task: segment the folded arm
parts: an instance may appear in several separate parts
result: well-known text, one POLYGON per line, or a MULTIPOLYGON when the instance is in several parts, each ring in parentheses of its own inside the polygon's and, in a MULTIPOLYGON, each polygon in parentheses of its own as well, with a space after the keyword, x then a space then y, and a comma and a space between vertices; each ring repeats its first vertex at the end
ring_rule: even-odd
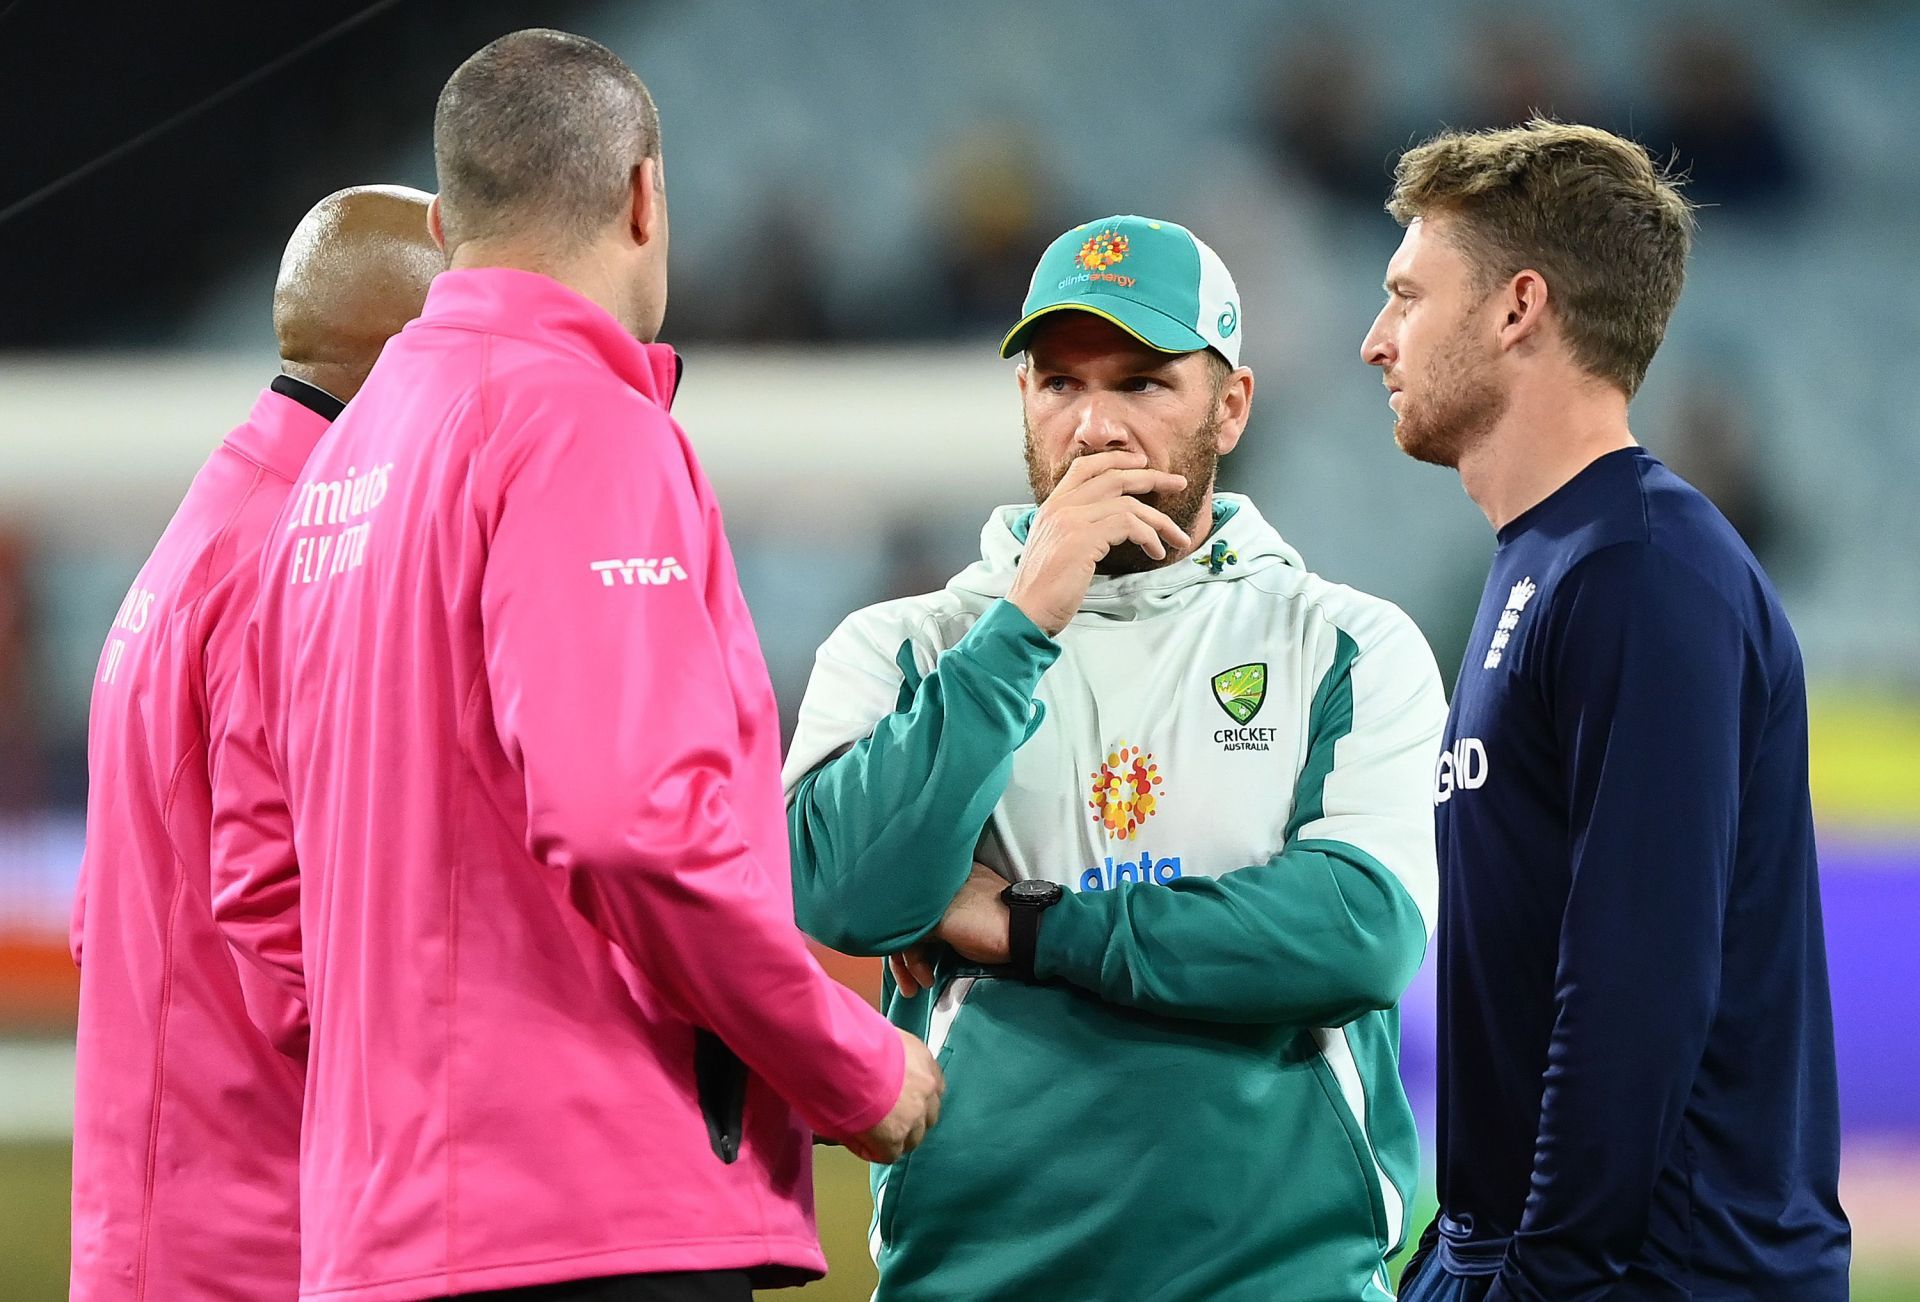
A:
POLYGON ((837 950, 862 956, 897 952, 931 932, 969 874, 979 837, 1008 783, 1014 754, 1040 724, 1043 709, 1033 698, 1042 675, 1058 656, 1060 648, 1011 603, 997 601, 923 677, 916 668, 910 640, 887 649, 846 625, 822 648, 802 711, 789 766, 788 812, 796 912, 804 931, 837 950))
POLYGON ((1334 1026, 1397 1003, 1423 958, 1438 894, 1432 824, 1432 774, 1446 709, 1431 654, 1412 622, 1393 611, 1362 631, 1365 645, 1341 631, 1313 702, 1307 756, 1295 784, 1283 848, 1268 860, 1211 878, 1187 877, 1166 885, 1142 882, 1068 895, 1045 914, 1039 933, 1035 974, 1085 987, 1111 1002, 1172 1016, 1214 1021, 1334 1026))

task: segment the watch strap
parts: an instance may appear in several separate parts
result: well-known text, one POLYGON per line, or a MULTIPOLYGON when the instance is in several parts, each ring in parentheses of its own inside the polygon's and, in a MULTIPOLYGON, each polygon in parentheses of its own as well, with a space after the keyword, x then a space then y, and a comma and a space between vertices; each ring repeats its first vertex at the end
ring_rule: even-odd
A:
POLYGON ((1034 971, 1038 933, 1043 916, 1048 911, 1045 905, 1013 903, 1009 907, 1009 944, 1010 964, 1016 976, 1023 981, 1032 982, 1037 979, 1034 971))

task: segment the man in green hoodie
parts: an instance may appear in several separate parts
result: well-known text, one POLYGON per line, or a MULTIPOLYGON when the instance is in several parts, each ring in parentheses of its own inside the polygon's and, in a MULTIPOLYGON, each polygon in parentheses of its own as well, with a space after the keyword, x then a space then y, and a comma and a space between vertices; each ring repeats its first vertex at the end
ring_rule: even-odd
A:
POLYGON ((1431 652, 1395 606, 1316 577, 1245 497, 1214 492, 1216 464, 1245 431, 1254 378, 1239 362, 1241 307, 1228 271, 1208 246, 1176 224, 1121 215, 1073 229, 1046 249, 1002 355, 1017 354, 1033 505, 999 508, 983 530, 982 557, 941 590, 853 614, 821 648, 786 769, 796 906, 804 930, 846 953, 890 956, 886 1012, 933 1047, 950 1083, 941 1129, 904 1162, 874 1171, 877 1302, 1019 1299, 1078 1302, 1392 1298, 1384 1263, 1406 1235, 1418 1144, 1398 1072, 1398 1001, 1422 959, 1437 905, 1431 782, 1446 707, 1431 652))

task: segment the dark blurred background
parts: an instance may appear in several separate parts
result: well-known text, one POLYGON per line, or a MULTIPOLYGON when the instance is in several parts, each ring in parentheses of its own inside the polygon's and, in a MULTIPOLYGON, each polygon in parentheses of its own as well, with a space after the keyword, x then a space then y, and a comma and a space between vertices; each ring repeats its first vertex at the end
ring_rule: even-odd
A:
MULTIPOLYGON (((381 180, 433 188, 430 119, 438 87, 467 53, 519 26, 560 26, 607 42, 648 80, 661 105, 675 263, 666 334, 690 359, 679 409, 726 504, 744 579, 789 723, 818 642, 857 605, 938 585, 968 560, 987 511, 1024 493, 1010 365, 994 357, 1041 247, 1064 227, 1119 211, 1183 221, 1218 250, 1239 281, 1258 392, 1251 435, 1224 469, 1322 573, 1396 600, 1421 623, 1451 678, 1493 542, 1455 480, 1398 454, 1379 387, 1357 355, 1398 230, 1381 210, 1396 152, 1443 125, 1505 125, 1540 111, 1629 133, 1683 172, 1703 212, 1688 290, 1632 417, 1638 436, 1716 499, 1778 580, 1804 645, 1815 692, 1814 766, 1848 1131, 1845 1198, 1860 1228, 1861 1297, 1920 1297, 1920 1252, 1908 1227, 1920 1207, 1920 959, 1903 937, 1920 910, 1920 427, 1905 370, 1920 347, 1913 248, 1920 197, 1920 4, 1873 0, 1379 5, 1222 0, 1201 8, 1121 0, 903 6, 875 0, 697 0, 139 6, 0 0, 0 1299, 60 1295, 74 985, 63 934, 84 809, 86 701, 103 636, 126 587, 199 462, 275 369, 268 300, 281 245, 305 209, 334 188, 381 180), (222 99, 20 212, 15 206, 80 167, 230 89, 222 99)), ((822 1166, 823 1215, 837 1272, 819 1296, 865 1297, 864 1191, 852 1166, 822 1166)), ((1406 1072, 1430 1112, 1431 998, 1425 979, 1408 1001, 1406 1072)))

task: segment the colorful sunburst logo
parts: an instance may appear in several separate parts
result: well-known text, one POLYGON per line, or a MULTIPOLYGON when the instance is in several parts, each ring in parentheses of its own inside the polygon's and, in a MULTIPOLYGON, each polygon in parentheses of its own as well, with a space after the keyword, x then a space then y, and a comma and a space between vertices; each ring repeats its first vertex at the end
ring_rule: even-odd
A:
POLYGON ((1086 240, 1077 256, 1077 261, 1089 271, 1099 272, 1122 261, 1128 253, 1129 245, 1128 237, 1110 230, 1100 232, 1086 240))
POLYGON ((1155 790, 1165 782, 1153 756, 1121 740, 1107 756, 1105 764, 1092 774, 1091 808, 1093 820, 1104 827, 1110 837, 1124 841, 1133 839, 1143 823, 1157 811, 1158 797, 1155 790))

